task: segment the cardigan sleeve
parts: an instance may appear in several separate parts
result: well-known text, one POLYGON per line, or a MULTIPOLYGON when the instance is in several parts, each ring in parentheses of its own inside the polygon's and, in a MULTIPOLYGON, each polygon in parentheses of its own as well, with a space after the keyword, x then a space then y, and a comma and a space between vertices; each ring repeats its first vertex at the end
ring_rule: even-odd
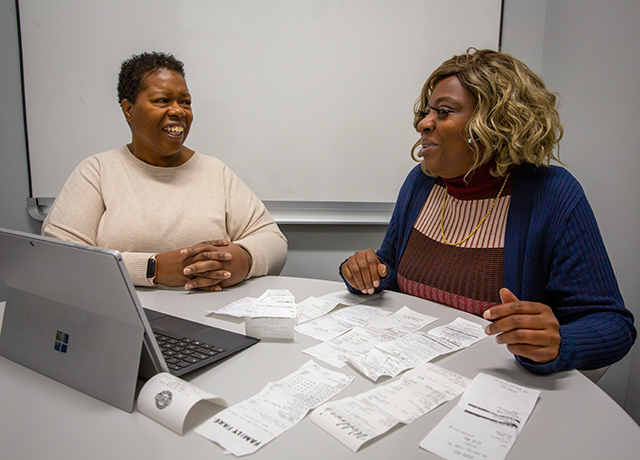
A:
MULTIPOLYGON (((594 369, 606 366, 618 361, 629 351, 636 338, 633 315, 625 307, 610 260, 607 253, 593 213, 584 194, 576 181, 577 197, 570 208, 563 210, 555 221, 551 223, 546 248, 538 248, 546 253, 544 259, 549 265, 549 274, 545 287, 548 304, 553 310, 560 324, 561 345, 558 357, 549 363, 539 364, 517 356, 518 361, 531 372, 544 375, 571 369, 594 369)), ((531 224, 537 226, 535 218, 531 224)))

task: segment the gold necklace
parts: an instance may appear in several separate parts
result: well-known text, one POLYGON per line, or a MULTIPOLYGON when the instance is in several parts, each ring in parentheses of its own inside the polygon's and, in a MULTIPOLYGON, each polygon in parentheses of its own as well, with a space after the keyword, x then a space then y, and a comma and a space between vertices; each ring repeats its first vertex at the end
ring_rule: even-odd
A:
POLYGON ((501 188, 498 193, 491 206, 480 222, 478 224, 472 231, 470 234, 460 241, 456 243, 452 243, 447 240, 444 233, 444 213, 446 206, 448 191, 445 186, 445 194, 443 199, 441 215, 441 235, 444 241, 447 245, 454 246, 459 246, 473 236, 480 227, 484 222, 491 212, 497 203, 505 187, 509 177, 510 173, 506 176, 501 188))

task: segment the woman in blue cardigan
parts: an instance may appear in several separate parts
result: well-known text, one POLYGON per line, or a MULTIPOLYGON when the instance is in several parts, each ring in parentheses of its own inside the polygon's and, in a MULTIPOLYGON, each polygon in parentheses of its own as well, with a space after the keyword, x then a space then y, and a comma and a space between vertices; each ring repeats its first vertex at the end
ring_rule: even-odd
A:
POLYGON ((563 132, 556 106, 556 97, 526 65, 505 53, 472 49, 443 63, 428 79, 415 106, 414 126, 421 135, 411 154, 421 164, 411 171, 400 191, 381 249, 358 251, 340 266, 341 274, 351 292, 369 294, 389 289, 425 298, 484 317, 492 322, 485 331, 506 345, 524 367, 534 373, 547 374, 570 369, 594 369, 617 362, 628 352, 636 337, 632 314, 625 307, 591 207, 578 181, 565 169, 549 165, 563 132))

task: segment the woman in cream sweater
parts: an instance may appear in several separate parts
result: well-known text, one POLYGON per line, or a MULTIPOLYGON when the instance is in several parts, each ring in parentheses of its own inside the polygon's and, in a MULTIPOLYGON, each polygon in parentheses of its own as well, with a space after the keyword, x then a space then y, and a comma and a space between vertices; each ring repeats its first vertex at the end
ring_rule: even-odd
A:
POLYGON ((42 227, 43 235, 121 251, 134 285, 150 285, 183 286, 188 289, 220 290, 250 277, 280 273, 286 261, 287 242, 263 204, 239 178, 218 159, 195 152, 184 145, 193 120, 191 97, 186 84, 182 62, 168 54, 152 52, 135 55, 122 63, 118 85, 119 102, 132 133, 132 143, 90 157, 83 161, 70 176, 52 207, 42 227))

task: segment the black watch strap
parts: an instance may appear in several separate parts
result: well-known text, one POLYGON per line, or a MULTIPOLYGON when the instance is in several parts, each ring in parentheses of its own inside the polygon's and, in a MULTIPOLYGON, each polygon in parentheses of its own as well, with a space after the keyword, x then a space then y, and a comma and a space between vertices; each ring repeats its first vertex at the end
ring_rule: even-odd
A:
POLYGON ((157 263, 156 258, 157 254, 155 254, 149 258, 147 263, 146 274, 147 281, 151 284, 155 284, 155 280, 157 269, 157 263))

